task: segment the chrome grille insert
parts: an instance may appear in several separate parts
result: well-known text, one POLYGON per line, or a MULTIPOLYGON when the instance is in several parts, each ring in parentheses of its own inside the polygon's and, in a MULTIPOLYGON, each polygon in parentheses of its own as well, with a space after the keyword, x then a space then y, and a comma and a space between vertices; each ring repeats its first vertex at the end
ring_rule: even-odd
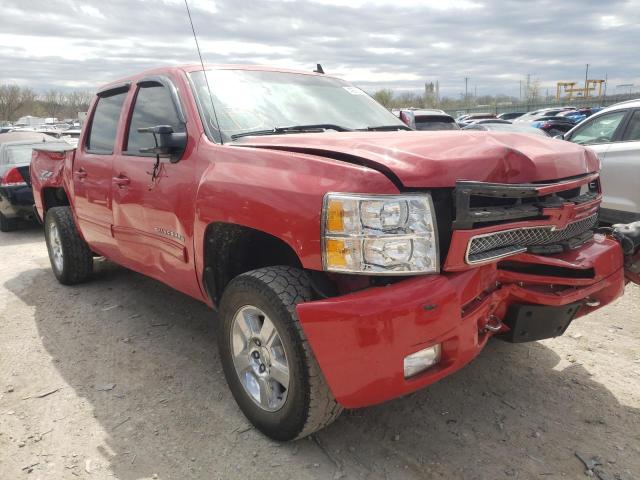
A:
POLYGON ((559 230, 553 226, 527 227, 499 231, 475 236, 470 239, 466 255, 466 263, 471 264, 482 263, 488 261, 526 251, 527 247, 547 245, 566 240, 576 236, 594 227, 597 222, 597 214, 593 215, 569 224, 566 228, 559 230))

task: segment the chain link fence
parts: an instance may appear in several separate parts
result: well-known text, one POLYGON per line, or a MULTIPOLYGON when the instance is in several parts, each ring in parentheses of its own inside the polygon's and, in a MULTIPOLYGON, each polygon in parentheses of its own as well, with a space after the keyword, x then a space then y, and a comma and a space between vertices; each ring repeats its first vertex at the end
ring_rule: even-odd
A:
POLYGON ((496 114, 514 112, 529 112, 544 108, 548 108, 570 106, 578 108, 585 107, 606 107, 621 102, 640 98, 640 93, 630 93, 632 94, 609 95, 601 97, 575 98, 571 100, 562 100, 559 102, 555 100, 544 102, 524 102, 508 104, 499 103, 491 105, 487 105, 471 106, 467 108, 444 109, 446 113, 454 117, 454 118, 463 114, 476 113, 494 113, 496 114))

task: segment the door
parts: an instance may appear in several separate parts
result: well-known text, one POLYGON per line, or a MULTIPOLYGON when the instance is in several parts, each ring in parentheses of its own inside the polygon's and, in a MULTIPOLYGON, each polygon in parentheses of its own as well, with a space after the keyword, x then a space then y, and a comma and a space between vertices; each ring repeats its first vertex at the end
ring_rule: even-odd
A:
POLYGON ((604 156, 603 163, 606 167, 606 180, 609 191, 606 208, 616 210, 615 222, 627 223, 640 219, 640 110, 634 110, 631 115, 619 140, 612 143, 607 150, 604 156))
POLYGON ((164 158, 158 161, 155 155, 143 151, 155 146, 153 133, 138 131, 142 128, 164 125, 172 126, 174 132, 186 132, 186 126, 177 92, 167 77, 153 77, 138 82, 122 153, 114 158, 112 178, 114 224, 113 231, 122 256, 121 263, 135 270, 158 279, 185 293, 196 297, 200 296, 193 258, 193 223, 195 211, 196 180, 195 175, 195 158, 174 158, 175 164, 164 158))
POLYGON ((93 111, 84 143, 80 145, 76 154, 73 166, 74 207, 80 230, 92 248, 103 255, 109 256, 117 246, 110 232, 113 221, 111 195, 111 181, 114 146, 122 112, 122 108, 128 91, 128 86, 126 86, 99 93, 93 111))
POLYGON ((607 162, 607 153, 616 140, 621 137, 629 110, 622 109, 595 116, 586 120, 574 130, 568 140, 588 147, 595 151, 601 162, 602 166, 600 174, 603 193, 601 220, 611 222, 610 213, 618 210, 620 203, 620 197, 618 193, 619 174, 607 162))

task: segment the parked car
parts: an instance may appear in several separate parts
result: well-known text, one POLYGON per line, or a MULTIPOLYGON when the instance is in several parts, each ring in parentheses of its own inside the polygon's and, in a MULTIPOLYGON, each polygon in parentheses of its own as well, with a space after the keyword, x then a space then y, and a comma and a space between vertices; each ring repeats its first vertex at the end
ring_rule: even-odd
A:
POLYGON ((63 153, 37 149, 31 164, 34 199, 43 223, 53 274, 64 285, 89 280, 95 254, 152 277, 217 309, 219 351, 226 380, 241 410, 260 431, 280 441, 303 437, 333 422, 343 409, 377 404, 421 389, 466 366, 495 334, 515 343, 562 335, 571 321, 613 301, 624 291, 622 247, 616 238, 594 234, 600 198, 597 155, 582 146, 523 134, 413 131, 361 90, 341 80, 326 75, 267 68, 199 65, 156 69, 105 85, 92 100, 77 148, 63 153))
POLYGON ((511 121, 495 118, 486 118, 488 119, 483 119, 471 120, 467 123, 467 127, 468 125, 479 124, 512 124, 512 122, 511 121))
POLYGON ((69 129, 65 130, 61 133, 60 138, 75 147, 77 146, 78 140, 80 136, 81 130, 74 128, 69 129))
POLYGON ((472 113, 465 116, 461 117, 456 122, 462 127, 474 121, 485 119, 495 119, 496 115, 492 113, 472 113))
POLYGON ((640 99, 613 105, 594 114, 564 135, 565 140, 587 146, 596 152, 602 164, 601 180, 604 194, 600 218, 603 223, 626 223, 640 219, 640 99))
POLYGON ((407 125, 413 129, 421 131, 444 130, 459 130, 459 127, 454 118, 447 114, 441 110, 431 109, 420 109, 416 110, 400 110, 398 113, 399 118, 407 125))
POLYGON ((62 145, 68 148, 68 144, 62 144, 54 138, 47 135, 29 132, 11 132, 0 134, 0 231, 6 232, 18 229, 19 219, 32 217, 34 204, 30 181, 29 168, 33 148, 44 144, 48 147, 56 148, 62 145))
POLYGON ((502 113, 497 115, 497 118, 505 120, 513 120, 525 114, 527 112, 510 112, 506 113, 502 113))
POLYGON ((463 130, 497 131, 516 133, 524 133, 536 135, 536 136, 549 137, 550 135, 541 129, 525 125, 516 125, 509 123, 473 123, 463 128, 463 130))
POLYGON ((539 109, 525 114, 515 119, 513 123, 530 123, 544 117, 550 117, 557 116, 559 113, 569 111, 575 110, 574 107, 559 107, 554 108, 549 108, 539 109))
POLYGON ((538 128, 545 131, 551 136, 560 135, 569 131, 574 127, 575 123, 566 117, 552 116, 541 117, 529 124, 531 127, 538 128))

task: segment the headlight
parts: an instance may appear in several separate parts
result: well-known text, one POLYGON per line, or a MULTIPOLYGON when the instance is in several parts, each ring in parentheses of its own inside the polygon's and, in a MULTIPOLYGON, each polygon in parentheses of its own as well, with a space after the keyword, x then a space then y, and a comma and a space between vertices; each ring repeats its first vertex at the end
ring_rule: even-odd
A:
POLYGON ((439 261, 436 225, 432 200, 430 194, 386 195, 373 196, 354 194, 328 193, 325 197, 323 209, 323 256, 324 268, 328 271, 352 273, 363 273, 375 275, 401 275, 439 272, 439 261))

